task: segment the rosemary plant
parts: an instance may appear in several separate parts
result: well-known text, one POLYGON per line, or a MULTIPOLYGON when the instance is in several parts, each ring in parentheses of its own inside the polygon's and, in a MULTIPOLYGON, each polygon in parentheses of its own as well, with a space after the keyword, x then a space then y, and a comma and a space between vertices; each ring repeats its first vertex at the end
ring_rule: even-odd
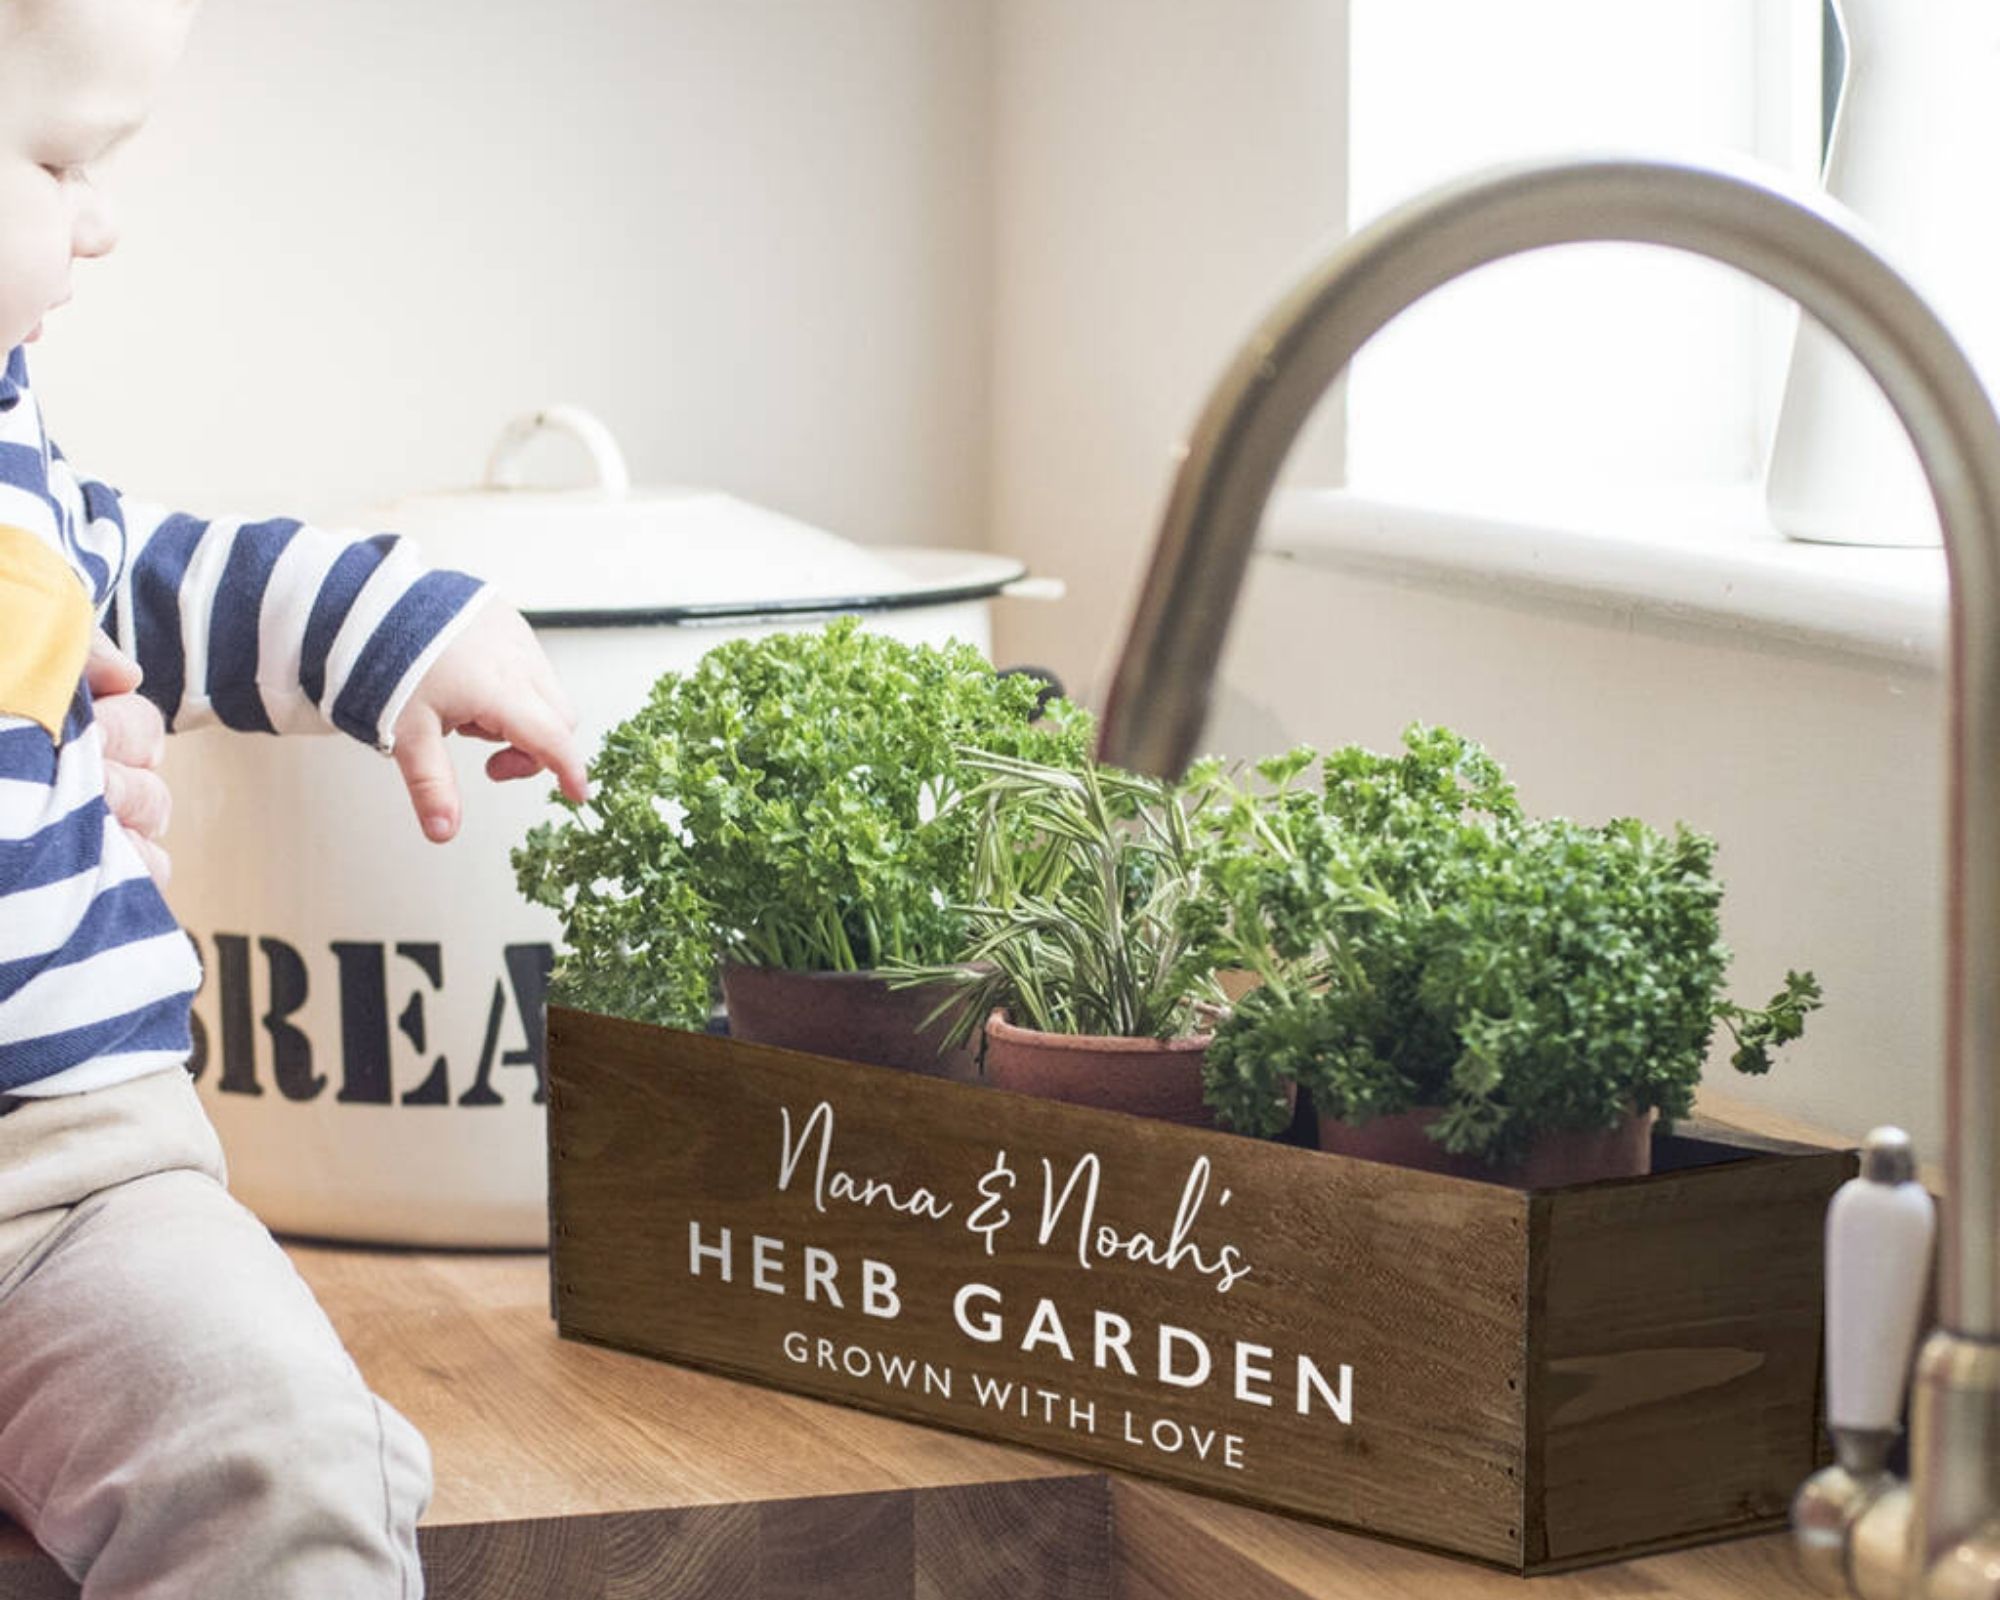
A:
POLYGON ((1205 892, 1194 820, 1214 791, 1210 768, 1183 786, 1091 764, 1068 769, 990 752, 964 752, 962 769, 981 778, 966 800, 979 814, 971 900, 957 908, 969 928, 961 965, 902 966, 904 980, 938 984, 950 996, 933 1015, 952 1017, 951 1045, 963 1044, 998 1007, 1017 1025, 1051 1033, 1164 1039, 1189 1035, 1211 1020, 1222 999, 1196 907, 1205 892))

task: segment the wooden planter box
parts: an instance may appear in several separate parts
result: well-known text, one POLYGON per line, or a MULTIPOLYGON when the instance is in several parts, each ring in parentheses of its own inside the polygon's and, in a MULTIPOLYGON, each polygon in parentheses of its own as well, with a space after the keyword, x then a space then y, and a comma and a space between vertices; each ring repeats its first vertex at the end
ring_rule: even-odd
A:
POLYGON ((1532 1573, 1775 1527, 1795 1486, 1820 1462, 1821 1228, 1826 1201, 1853 1169, 1852 1153, 1661 1138, 1653 1177, 1527 1193, 552 1007, 548 1052, 553 1296, 561 1333, 899 1416, 1032 1447, 1532 1573))

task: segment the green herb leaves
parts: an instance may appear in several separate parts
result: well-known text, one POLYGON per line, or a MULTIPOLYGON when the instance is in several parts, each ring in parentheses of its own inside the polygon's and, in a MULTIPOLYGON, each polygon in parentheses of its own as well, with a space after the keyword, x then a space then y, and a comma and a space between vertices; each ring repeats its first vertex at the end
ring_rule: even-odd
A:
POLYGON ((963 744, 1060 765, 1080 763, 1090 735, 1088 717, 1058 699, 1036 721, 1040 682, 998 674, 971 646, 918 647, 865 631, 850 617, 817 632, 780 634, 719 645, 690 672, 663 675, 640 712, 608 734, 591 770, 594 798, 568 821, 536 828, 513 856, 522 893, 563 913, 565 948, 555 981, 562 999, 650 1021, 696 1027, 706 1019, 715 969, 721 959, 803 970, 850 970, 955 959, 964 941, 977 816, 961 802, 968 783, 956 753, 963 744))
POLYGON ((1683 827, 1668 837, 1631 818, 1599 826, 1525 818, 1498 765, 1479 747, 1446 730, 1413 727, 1398 758, 1347 747, 1325 758, 1323 795, 1298 786, 1311 754, 1297 751, 1262 771, 1273 792, 1237 795, 1214 846, 1213 876, 1227 885, 1226 943, 1265 981, 1242 1000, 1208 1052, 1209 1094, 1226 1121, 1254 1131, 1274 1131, 1274 1083, 1291 1076, 1310 1090, 1321 1113, 1356 1122, 1425 1105, 1443 1108, 1432 1135, 1446 1148, 1504 1166, 1518 1160, 1537 1130, 1609 1128, 1634 1110, 1686 1115, 1716 1020, 1732 1027, 1743 1071, 1765 1070, 1771 1047, 1797 1036, 1820 994, 1811 975, 1789 974, 1786 989, 1765 1011, 1744 1011, 1719 995, 1729 956, 1719 937, 1713 840, 1683 827))
POLYGON ((1632 818, 1597 826, 1526 817, 1500 766, 1479 746, 1444 728, 1411 727, 1400 755, 1297 749, 1259 763, 1254 789, 1206 762, 1175 786, 1090 764, 1088 717, 1059 700, 1037 721, 1038 682, 998 676, 974 649, 906 646, 842 620, 822 631, 723 644, 690 673, 663 676, 640 712, 608 735, 593 767, 594 798, 566 821, 536 828, 513 857, 523 893, 563 914, 565 941, 555 992, 570 1003, 671 1025, 701 1025, 722 959, 803 970, 883 969, 941 984, 956 1043, 998 1006, 1041 1031, 1167 1038, 1221 1019, 1205 1065, 1207 1094, 1224 1122, 1248 1132, 1278 1132, 1296 1081, 1326 1114, 1356 1122, 1419 1107, 1441 1108, 1431 1133, 1446 1149, 1509 1166, 1540 1130, 1610 1128, 1635 1111, 1685 1116, 1717 1021, 1730 1028, 1739 1070, 1761 1073, 1821 1000, 1814 977, 1797 972, 1761 1011, 1725 1000, 1713 839, 1681 826, 1667 836, 1632 818), (1223 1006, 1216 972, 1235 967, 1256 981, 1231 1012, 1223 1006))
POLYGON ((941 984, 956 1008, 950 1043, 962 1044, 997 1006, 1016 1024, 1049 1033, 1165 1039, 1195 1032, 1199 1006, 1221 1002, 1200 909, 1206 893, 1197 858, 1194 820, 1207 799, 1201 782, 1185 788, 1087 763, 1061 767, 968 750, 963 766, 984 779, 970 798, 981 824, 976 869, 964 913, 971 936, 951 966, 907 967, 904 977, 941 984))
POLYGON ((1820 1006, 1822 990, 1813 974, 1787 971, 1784 989, 1761 1011, 1746 1009, 1729 1002, 1718 1006, 1718 1016, 1728 1026, 1738 1047, 1731 1057, 1735 1069, 1750 1075, 1761 1075, 1770 1069, 1770 1051, 1780 1044, 1797 1038, 1802 1034, 1805 1013, 1820 1006))

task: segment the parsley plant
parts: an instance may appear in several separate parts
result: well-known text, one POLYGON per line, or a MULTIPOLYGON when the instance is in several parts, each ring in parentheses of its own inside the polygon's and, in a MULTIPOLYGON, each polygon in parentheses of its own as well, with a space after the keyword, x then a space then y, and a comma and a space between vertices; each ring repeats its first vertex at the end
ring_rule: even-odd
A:
POLYGON ((1066 766, 1082 762, 1091 732, 1088 716, 1059 699, 1037 714, 1044 685, 1024 676, 1000 676, 974 647, 906 645, 841 618, 822 630, 723 643, 688 672, 663 674, 642 709, 608 734, 590 769, 593 797, 566 820, 537 826, 512 856, 522 893, 562 914, 564 942, 553 993, 565 1003, 668 1025, 700 1026, 707 1018, 717 966, 722 960, 801 970, 854 970, 955 960, 963 942, 978 815, 960 802, 968 781, 957 751, 965 745, 1066 766))

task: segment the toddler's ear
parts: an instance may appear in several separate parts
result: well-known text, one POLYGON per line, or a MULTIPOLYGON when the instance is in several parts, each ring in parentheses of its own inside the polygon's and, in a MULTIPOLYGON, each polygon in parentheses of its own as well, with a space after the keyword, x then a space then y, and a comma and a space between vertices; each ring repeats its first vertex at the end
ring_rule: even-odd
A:
POLYGON ((0 641, 0 713, 34 721, 57 741, 80 682, 95 629, 93 612, 79 577, 56 552, 29 532, 0 524, 0 641))

